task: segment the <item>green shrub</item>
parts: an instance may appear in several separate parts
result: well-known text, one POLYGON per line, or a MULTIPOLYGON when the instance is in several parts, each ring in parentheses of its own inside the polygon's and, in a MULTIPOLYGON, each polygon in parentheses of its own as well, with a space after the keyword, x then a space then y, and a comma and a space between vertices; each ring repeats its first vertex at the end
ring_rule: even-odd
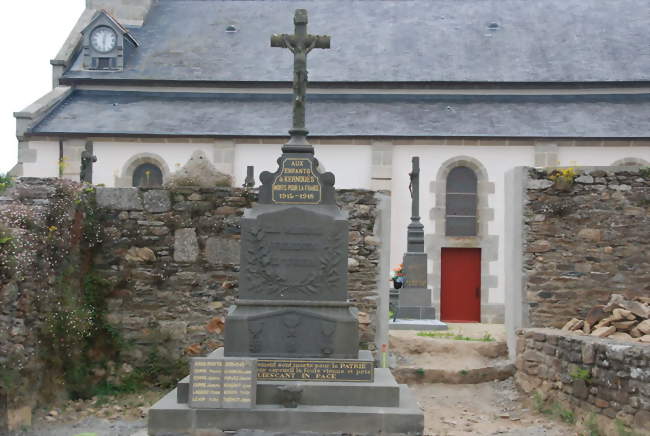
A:
POLYGON ((0 194, 2 193, 8 188, 13 185, 13 179, 12 177, 2 173, 0 173, 0 194))

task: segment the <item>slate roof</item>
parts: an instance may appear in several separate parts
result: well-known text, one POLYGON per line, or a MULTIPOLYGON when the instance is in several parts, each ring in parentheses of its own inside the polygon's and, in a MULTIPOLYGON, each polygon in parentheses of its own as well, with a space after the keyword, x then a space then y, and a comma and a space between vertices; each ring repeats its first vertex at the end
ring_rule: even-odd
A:
POLYGON ((308 8, 310 18, 309 32, 332 35, 332 50, 314 50, 310 56, 310 81, 316 82, 606 82, 650 80, 650 44, 648 38, 650 11, 647 0, 363 0, 271 1, 161 0, 153 6, 142 28, 129 29, 142 46, 128 55, 124 72, 81 71, 81 58, 63 78, 118 79, 177 81, 217 81, 286 82, 291 80, 292 68, 291 54, 286 50, 270 47, 269 41, 271 33, 293 33, 293 11, 300 7, 308 8), (234 23, 239 31, 226 34, 225 28, 234 23))
MULTIPOLYGON (((357 136, 418 137, 452 136, 467 137, 650 138, 650 94, 632 95, 521 95, 517 96, 393 95, 342 95, 310 94, 308 98, 307 124, 312 136, 357 136)), ((196 94, 95 91, 75 91, 30 131, 35 134, 129 135, 234 136, 273 136, 286 137, 291 121, 291 95, 282 94, 196 94)))

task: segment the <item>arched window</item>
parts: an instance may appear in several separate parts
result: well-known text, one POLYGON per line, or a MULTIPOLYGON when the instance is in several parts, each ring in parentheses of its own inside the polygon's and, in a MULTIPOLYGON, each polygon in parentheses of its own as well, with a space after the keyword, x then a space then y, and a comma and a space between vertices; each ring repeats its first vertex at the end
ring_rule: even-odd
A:
POLYGON ((446 218, 445 231, 447 236, 477 236, 477 177, 474 171, 468 167, 460 166, 451 170, 447 178, 446 189, 446 218))
POLYGON ((162 186, 163 180, 163 175, 161 169, 157 165, 150 163, 144 163, 138 166, 137 166, 133 173, 133 180, 132 185, 135 187, 157 187, 162 186))

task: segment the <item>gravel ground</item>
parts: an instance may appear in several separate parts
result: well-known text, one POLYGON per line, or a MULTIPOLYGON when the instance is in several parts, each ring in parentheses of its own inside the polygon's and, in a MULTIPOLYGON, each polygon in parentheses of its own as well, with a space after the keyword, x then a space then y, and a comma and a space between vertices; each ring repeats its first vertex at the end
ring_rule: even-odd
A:
POLYGON ((412 386, 425 412, 425 435, 439 436, 482 435, 539 436, 565 436, 577 434, 574 428, 534 412, 524 406, 520 395, 511 378, 506 380, 470 385, 429 384, 412 386))
MULTIPOLYGON (((569 436, 578 434, 575 428, 545 416, 537 414, 525 407, 523 399, 511 379, 478 384, 455 385, 443 384, 418 384, 411 386, 417 396, 425 414, 425 436, 454 436, 467 435, 480 436, 495 435, 518 436, 569 436)), ((149 406, 157 401, 163 394, 160 390, 107 399, 96 399, 83 402, 72 402, 59 409, 37 411, 33 428, 28 431, 15 433, 16 436, 146 436, 146 416, 149 406)), ((431 350, 400 350, 406 360, 425 357, 428 353, 431 364, 426 366, 445 366, 444 353, 438 346, 450 343, 449 357, 455 368, 479 364, 484 365, 495 360, 476 355, 461 341, 440 340, 431 350)), ((503 325, 469 324, 450 324, 450 330, 467 336, 479 338, 488 333, 498 341, 504 341, 503 325)), ((243 430, 227 435, 246 436, 289 436, 289 433, 277 433, 258 431, 243 430)), ((307 432, 299 434, 306 436, 321 436, 320 434, 307 432)), ((400 338, 410 344, 415 338, 400 338)), ((399 332, 402 336, 409 333, 399 332)))
MULTIPOLYGON (((425 412, 425 435, 438 436, 485 435, 530 436, 565 436, 577 434, 575 428, 535 413, 523 406, 522 399, 511 378, 505 381, 468 385, 429 384, 412 386, 425 412)), ((106 415, 110 413, 110 417, 86 416, 81 418, 82 411, 60 411, 54 419, 45 412, 38 417, 32 430, 15 434, 24 436, 146 436, 146 418, 132 419, 140 413, 142 408, 134 410, 123 408, 122 413, 106 412, 129 402, 122 398, 117 398, 109 401, 104 408, 95 410, 98 415, 106 415), (124 415, 130 415, 131 419, 126 419, 124 415)), ((285 434, 257 431, 244 431, 228 434, 240 436, 279 436, 285 434)), ((315 433, 301 433, 302 435, 318 435, 315 433)), ((160 393, 154 392, 152 398, 157 397, 160 393)))

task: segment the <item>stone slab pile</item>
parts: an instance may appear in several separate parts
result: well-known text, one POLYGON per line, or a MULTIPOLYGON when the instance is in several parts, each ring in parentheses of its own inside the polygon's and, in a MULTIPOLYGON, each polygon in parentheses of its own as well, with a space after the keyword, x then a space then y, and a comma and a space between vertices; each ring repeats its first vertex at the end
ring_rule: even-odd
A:
POLYGON ((564 325, 562 330, 576 333, 625 341, 650 344, 650 297, 635 297, 630 300, 619 294, 613 294, 609 302, 605 305, 596 305, 589 311, 584 319, 573 318, 564 325))

